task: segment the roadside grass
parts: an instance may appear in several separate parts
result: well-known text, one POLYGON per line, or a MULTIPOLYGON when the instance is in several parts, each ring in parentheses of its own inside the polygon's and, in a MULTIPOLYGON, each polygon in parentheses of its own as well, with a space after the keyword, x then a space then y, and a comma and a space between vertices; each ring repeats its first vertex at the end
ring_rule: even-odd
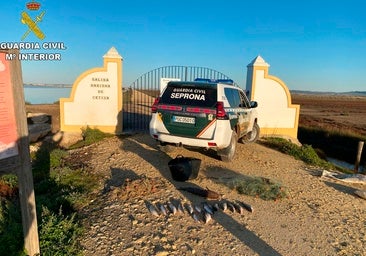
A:
POLYGON ((307 164, 329 169, 335 168, 335 166, 327 161, 319 157, 319 156, 312 146, 306 144, 299 146, 285 139, 276 137, 269 137, 261 139, 260 143, 264 145, 294 157, 294 158, 302 161, 307 164))
POLYGON ((109 134, 107 134, 103 132, 98 129, 93 129, 89 127, 85 127, 87 128, 82 129, 82 134, 83 140, 80 141, 70 147, 70 149, 73 149, 82 147, 90 145, 98 142, 102 140, 107 137, 111 137, 115 135, 109 134))
MULTIPOLYGON (((44 142, 36 153, 31 154, 36 202, 38 227, 41 256, 53 255, 82 255, 79 240, 84 231, 77 212, 88 204, 92 198, 100 189, 99 185, 100 177, 89 172, 83 167, 74 168, 66 163, 68 162, 64 159, 69 155, 68 151, 60 149, 53 145, 44 142)), ((18 195, 9 198, 0 196, 0 255, 18 256, 25 255, 23 241, 24 241, 22 228, 20 208, 18 195)), ((86 129, 84 135, 84 143, 79 143, 80 147, 92 144, 111 135, 103 134, 98 130, 86 129)), ((6 183, 13 187, 17 187, 17 175, 2 175, 0 182, 6 183)))

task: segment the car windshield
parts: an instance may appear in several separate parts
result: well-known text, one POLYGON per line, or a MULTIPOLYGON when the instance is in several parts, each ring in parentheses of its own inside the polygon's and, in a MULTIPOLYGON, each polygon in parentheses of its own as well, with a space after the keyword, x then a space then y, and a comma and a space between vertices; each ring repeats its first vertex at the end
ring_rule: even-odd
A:
POLYGON ((207 107, 212 108, 216 106, 217 98, 217 93, 216 86, 205 86, 197 84, 184 84, 179 85, 173 84, 168 86, 165 90, 161 98, 160 103, 167 104, 182 105, 186 105, 202 107, 207 107))

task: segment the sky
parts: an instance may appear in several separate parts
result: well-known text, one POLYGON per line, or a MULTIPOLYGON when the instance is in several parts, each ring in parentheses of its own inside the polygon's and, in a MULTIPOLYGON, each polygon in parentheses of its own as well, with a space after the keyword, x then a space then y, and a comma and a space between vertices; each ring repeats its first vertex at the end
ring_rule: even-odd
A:
POLYGON ((113 46, 123 58, 123 86, 127 87, 142 75, 156 68, 173 65, 206 67, 222 72, 245 89, 248 64, 259 55, 270 65, 269 74, 282 80, 290 90, 323 91, 343 92, 348 91, 366 91, 366 16, 364 12, 366 5, 365 0, 309 0, 305 1, 265 0, 258 1, 236 0, 219 1, 215 0, 169 0, 100 1, 72 0, 38 0, 42 7, 37 11, 30 11, 25 7, 29 1, 17 0, 1 0, 0 17, 0 43, 39 42, 62 42, 66 46, 65 50, 55 50, 35 49, 22 52, 39 53, 60 53, 61 61, 22 61, 23 83, 71 84, 86 70, 103 66, 103 55, 113 46), (34 21, 42 11, 46 11, 42 21, 37 24, 46 37, 42 40, 38 39, 32 31, 23 42, 22 37, 28 28, 20 19, 22 11, 27 12, 34 21))

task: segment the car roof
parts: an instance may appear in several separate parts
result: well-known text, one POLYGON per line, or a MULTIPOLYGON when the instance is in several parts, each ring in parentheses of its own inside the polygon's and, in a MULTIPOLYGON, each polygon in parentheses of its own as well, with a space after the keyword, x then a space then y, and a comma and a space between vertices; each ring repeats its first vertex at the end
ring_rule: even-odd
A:
POLYGON ((216 88, 217 86, 218 85, 225 85, 225 87, 230 87, 240 89, 240 88, 231 84, 225 83, 199 81, 171 81, 167 84, 170 86, 183 86, 194 87, 198 86, 200 87, 204 87, 209 88, 207 87, 216 88))

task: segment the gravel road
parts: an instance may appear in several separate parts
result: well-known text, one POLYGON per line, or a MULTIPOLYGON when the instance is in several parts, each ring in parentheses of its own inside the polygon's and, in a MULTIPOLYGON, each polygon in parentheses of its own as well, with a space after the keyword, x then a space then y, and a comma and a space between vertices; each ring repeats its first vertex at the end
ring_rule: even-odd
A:
POLYGON ((160 151, 153 140, 147 135, 140 134, 121 138, 113 137, 91 146, 75 151, 76 155, 83 156, 91 170, 105 177, 101 180, 101 193, 83 212, 86 233, 81 242, 85 255, 292 255, 366 255, 366 201, 354 195, 355 188, 366 189, 364 185, 350 185, 320 178, 321 170, 307 165, 300 161, 259 144, 239 144, 234 161, 230 163, 225 163, 217 159, 211 151, 198 151, 178 148, 168 154, 160 151), (155 215, 149 212, 147 205, 152 204, 175 202, 197 206, 206 201, 212 205, 216 202, 222 203, 224 200, 245 202, 253 207, 253 212, 245 211, 241 213, 217 210, 209 221, 196 221, 187 211, 155 215), (272 179, 281 183, 288 191, 288 198, 273 201, 266 201, 259 198, 239 194, 224 185, 230 180, 251 175, 272 179), (172 179, 167 162, 180 154, 201 159, 201 168, 197 178, 188 182, 179 182, 172 179), (221 200, 209 200, 178 189, 187 186, 208 188, 224 196, 221 200))

